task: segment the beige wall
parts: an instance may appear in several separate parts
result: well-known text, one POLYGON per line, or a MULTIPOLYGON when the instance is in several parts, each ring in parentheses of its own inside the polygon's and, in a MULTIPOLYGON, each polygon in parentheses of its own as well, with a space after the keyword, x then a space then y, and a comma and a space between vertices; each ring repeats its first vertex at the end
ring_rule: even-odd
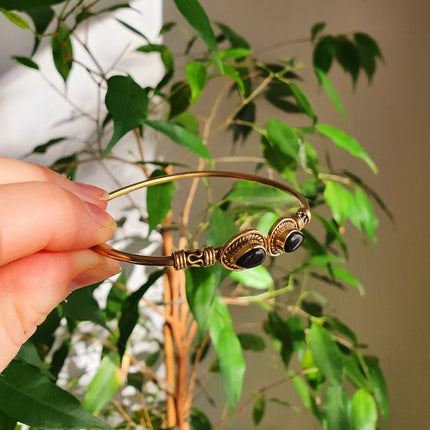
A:
MULTIPOLYGON (((379 356, 388 382, 391 404, 391 413, 387 429, 392 430, 416 429, 421 430, 430 428, 429 384, 430 326, 430 291, 428 277, 430 236, 427 223, 429 207, 429 165, 430 81, 428 72, 430 64, 430 36, 429 25, 430 3, 424 0, 406 1, 369 1, 315 0, 311 1, 201 0, 210 18, 228 24, 247 39, 258 54, 265 60, 294 56, 310 64, 311 52, 307 44, 286 42, 308 36, 311 25, 318 21, 326 21, 328 33, 363 31, 373 35, 380 45, 386 60, 385 66, 379 68, 370 88, 362 75, 355 95, 351 90, 350 80, 340 70, 329 75, 340 94, 348 114, 348 120, 341 119, 324 96, 316 96, 315 85, 310 73, 304 72, 309 78, 305 85, 321 121, 336 125, 358 139, 379 166, 380 173, 375 177, 365 165, 337 158, 338 166, 343 167, 344 163, 351 167, 379 192, 396 216, 396 225, 391 224, 379 211, 381 223, 378 232, 378 243, 375 249, 364 247, 359 236, 351 231, 347 232, 351 247, 349 268, 366 286, 366 295, 362 300, 355 291, 344 293, 327 289, 321 292, 330 294, 330 309, 357 331, 362 342, 369 345, 369 352, 379 356), (283 46, 266 49, 284 42, 283 46)), ((259 429, 295 429, 300 430, 318 428, 307 413, 301 414, 272 405, 268 411, 279 414, 261 422, 259 429)), ((264 384, 280 376, 264 368, 274 362, 270 356, 258 358, 253 354, 249 373, 260 376, 260 383, 264 384)), ((232 428, 252 428, 248 414, 234 422, 232 428)), ((243 323, 255 319, 255 313, 247 309, 240 311, 240 319, 243 323)), ((165 2, 165 20, 177 19, 171 3, 165 2)), ((253 153, 255 142, 249 141, 243 152, 253 153)), ((246 389, 255 389, 259 384, 247 382, 246 389)), ((291 403, 300 404, 292 393, 291 403)))

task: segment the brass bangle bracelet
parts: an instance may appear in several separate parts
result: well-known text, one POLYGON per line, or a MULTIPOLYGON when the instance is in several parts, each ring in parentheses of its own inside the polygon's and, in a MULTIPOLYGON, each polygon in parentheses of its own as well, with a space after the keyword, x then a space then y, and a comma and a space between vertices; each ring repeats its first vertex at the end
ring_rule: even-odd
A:
POLYGON ((200 249, 174 251, 170 256, 148 256, 129 253, 117 250, 106 244, 94 246, 94 250, 103 255, 114 259, 140 265, 153 266, 172 266, 176 271, 190 267, 211 266, 218 260, 226 269, 237 271, 254 267, 263 263, 267 254, 271 256, 276 256, 282 253, 295 251, 303 242, 303 235, 301 231, 311 218, 309 206, 305 198, 294 189, 281 183, 270 179, 249 174, 224 171, 191 171, 182 173, 162 176, 139 182, 119 189, 109 194, 109 200, 113 199, 139 189, 187 178, 213 177, 230 178, 248 181, 263 184, 280 190, 295 197, 300 203, 300 208, 291 217, 282 217, 275 221, 267 236, 254 229, 245 230, 232 237, 222 246, 217 248, 207 247, 200 249))

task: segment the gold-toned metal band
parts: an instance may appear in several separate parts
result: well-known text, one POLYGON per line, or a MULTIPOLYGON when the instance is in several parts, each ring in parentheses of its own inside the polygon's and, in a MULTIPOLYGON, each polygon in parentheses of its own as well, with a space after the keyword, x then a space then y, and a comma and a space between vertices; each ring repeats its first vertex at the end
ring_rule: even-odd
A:
POLYGON ((213 265, 217 261, 230 270, 238 271, 261 264, 267 253, 271 256, 276 256, 284 252, 293 252, 301 243, 304 236, 299 232, 311 219, 308 201, 292 187, 270 179, 250 174, 226 171, 191 171, 176 174, 161 176, 136 183, 116 190, 108 195, 110 200, 137 190, 182 179, 207 177, 228 178, 243 180, 263 184, 280 190, 295 197, 300 203, 300 208, 290 217, 279 218, 273 225, 267 237, 256 230, 247 230, 237 234, 222 246, 217 248, 209 247, 199 249, 174 251, 171 256, 148 256, 129 253, 115 249, 106 244, 94 246, 93 249, 104 256, 129 263, 150 266, 172 266, 177 270, 193 267, 200 267, 213 265))

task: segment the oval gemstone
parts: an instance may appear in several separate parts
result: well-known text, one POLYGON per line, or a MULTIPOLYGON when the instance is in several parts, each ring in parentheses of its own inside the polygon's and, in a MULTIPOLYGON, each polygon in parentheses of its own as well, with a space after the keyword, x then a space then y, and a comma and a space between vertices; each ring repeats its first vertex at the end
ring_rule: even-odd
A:
POLYGON ((264 249, 260 248, 255 248, 257 249, 252 249, 247 252, 239 258, 236 262, 237 265, 243 268, 247 269, 255 267, 263 263, 265 259, 266 255, 266 253, 264 249))
POLYGON ((299 231, 293 231, 287 238, 285 241, 284 246, 284 251, 288 253, 293 252, 300 247, 303 242, 304 238, 303 234, 299 231))

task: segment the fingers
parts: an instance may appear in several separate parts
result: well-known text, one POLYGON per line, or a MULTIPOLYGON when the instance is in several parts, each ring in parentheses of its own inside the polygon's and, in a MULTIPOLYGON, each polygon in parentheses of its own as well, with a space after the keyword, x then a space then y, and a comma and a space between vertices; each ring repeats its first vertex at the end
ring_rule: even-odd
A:
POLYGON ((6 184, 26 182, 46 182, 55 184, 73 193, 83 200, 88 201, 105 209, 107 204, 108 193, 100 188, 71 181, 49 169, 38 165, 11 159, 0 157, 0 184, 6 184))
POLYGON ((106 242, 112 235, 116 227, 114 220, 100 207, 90 202, 84 202, 74 194, 55 184, 48 182, 23 182, 0 185, 0 265, 13 261, 41 250, 58 251, 64 251, 86 249, 98 244, 106 242))
POLYGON ((55 307, 65 299, 73 289, 86 285, 98 282, 119 272, 119 263, 101 256, 90 250, 61 252, 49 252, 43 251, 25 258, 10 263, 0 268, 0 373, 7 364, 17 353, 21 345, 33 334, 37 327, 55 307))

